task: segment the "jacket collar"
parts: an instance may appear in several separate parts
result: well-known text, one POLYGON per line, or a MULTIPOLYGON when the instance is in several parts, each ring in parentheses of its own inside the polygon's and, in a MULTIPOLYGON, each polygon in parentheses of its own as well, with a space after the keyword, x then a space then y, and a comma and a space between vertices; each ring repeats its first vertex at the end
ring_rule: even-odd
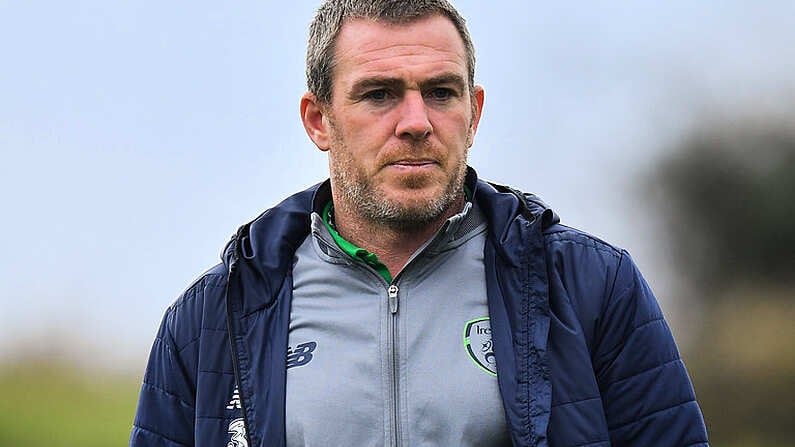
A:
MULTIPOLYGON (((264 212, 252 221, 240 227, 225 248, 221 258, 228 269, 245 267, 246 280, 254 280, 257 285, 256 292, 248 295, 243 306, 243 314, 247 315, 271 304, 290 268, 294 253, 311 231, 311 214, 313 210, 321 209, 331 197, 330 181, 327 180, 289 197, 274 207, 264 212)), ((515 259, 515 253, 509 253, 514 247, 506 243, 516 231, 515 220, 520 219, 530 222, 540 219, 541 228, 545 229, 559 221, 557 215, 537 197, 531 194, 524 194, 512 188, 479 180, 474 169, 468 166, 465 182, 484 214, 489 226, 489 234, 501 256, 507 259, 515 259)))

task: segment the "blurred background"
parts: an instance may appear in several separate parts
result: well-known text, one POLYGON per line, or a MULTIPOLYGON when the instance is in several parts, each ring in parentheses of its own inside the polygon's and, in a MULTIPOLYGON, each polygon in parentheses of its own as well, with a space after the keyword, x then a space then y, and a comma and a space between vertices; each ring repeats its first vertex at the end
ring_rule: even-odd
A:
MULTIPOLYGON (((305 89, 303 67, 306 30, 317 3, 309 0, 273 7, 271 2, 209 2, 0 0, 0 184, 4 219, 0 220, 0 242, 6 251, 0 269, 0 446, 124 446, 130 429, 147 354, 164 309, 201 272, 217 262, 220 250, 236 228, 285 196, 325 178, 328 161, 307 139, 298 118, 298 99, 305 89)), ((484 116, 470 159, 480 176, 539 194, 559 212, 565 222, 629 249, 655 291, 689 367, 714 446, 795 447, 795 329, 795 1, 612 1, 556 5, 549 2, 459 0, 454 2, 468 21, 478 52, 477 82, 487 89, 484 116)))

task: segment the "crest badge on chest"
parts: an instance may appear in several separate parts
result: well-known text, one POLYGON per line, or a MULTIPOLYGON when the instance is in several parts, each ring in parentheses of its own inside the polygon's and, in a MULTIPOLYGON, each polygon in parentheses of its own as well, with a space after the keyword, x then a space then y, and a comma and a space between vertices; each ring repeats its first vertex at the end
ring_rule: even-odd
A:
POLYGON ((496 361, 493 348, 492 337, 489 318, 485 317, 468 321, 465 325, 463 336, 464 346, 469 357, 481 370, 493 376, 497 376, 496 361))

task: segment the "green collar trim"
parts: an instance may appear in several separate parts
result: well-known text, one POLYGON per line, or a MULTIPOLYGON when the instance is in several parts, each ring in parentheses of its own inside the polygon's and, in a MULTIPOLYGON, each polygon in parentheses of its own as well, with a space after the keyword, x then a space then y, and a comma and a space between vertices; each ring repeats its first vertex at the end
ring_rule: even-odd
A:
POLYGON ((333 205, 333 201, 329 201, 322 212, 322 220, 334 240, 342 251, 355 259, 365 263, 371 267, 389 283, 391 284, 393 279, 387 267, 378 259, 376 255, 363 248, 359 247, 344 239, 336 230, 330 220, 331 209, 333 205))
MULTIPOLYGON (((333 206, 333 202, 329 201, 325 206, 322 213, 322 220, 334 240, 342 251, 355 259, 365 263, 371 267, 389 283, 391 284, 393 280, 392 276, 387 267, 378 259, 376 254, 372 253, 365 249, 357 246, 346 240, 338 233, 333 224, 330 217, 333 206)), ((471 201, 472 193, 468 186, 464 184, 464 192, 467 201, 471 201)))

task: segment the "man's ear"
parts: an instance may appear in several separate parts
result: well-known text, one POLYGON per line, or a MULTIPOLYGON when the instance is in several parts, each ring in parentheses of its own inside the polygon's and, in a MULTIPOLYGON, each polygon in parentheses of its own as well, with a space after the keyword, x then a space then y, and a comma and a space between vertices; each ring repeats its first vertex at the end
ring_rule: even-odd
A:
POLYGON ((321 151, 328 151, 330 146, 329 125, 328 118, 325 113, 325 108, 313 93, 307 92, 301 97, 300 106, 300 114, 303 125, 309 137, 321 151))
POLYGON ((474 90, 472 109, 473 116, 471 122, 469 135, 467 143, 468 147, 469 147, 473 144, 474 136, 477 130, 482 113, 484 102, 485 93, 483 87, 479 85, 475 85, 474 90))

